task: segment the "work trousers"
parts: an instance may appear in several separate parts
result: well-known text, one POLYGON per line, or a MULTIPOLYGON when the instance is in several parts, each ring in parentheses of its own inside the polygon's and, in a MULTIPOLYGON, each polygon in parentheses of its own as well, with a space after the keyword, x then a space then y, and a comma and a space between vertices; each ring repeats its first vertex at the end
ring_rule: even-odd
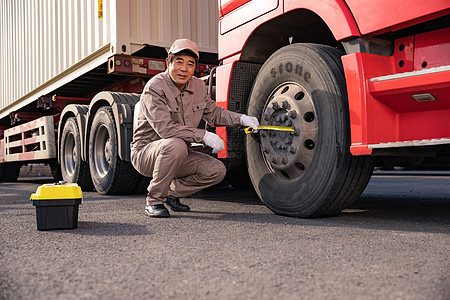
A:
POLYGON ((152 178, 148 187, 148 194, 146 200, 148 205, 163 204, 165 201, 166 196, 177 197, 186 197, 195 193, 205 188, 221 182, 226 175, 226 169, 223 163, 207 154, 191 150, 183 140, 178 138, 169 138, 155 141, 139 149, 132 149, 131 154, 131 161, 136 170, 143 175, 152 178))

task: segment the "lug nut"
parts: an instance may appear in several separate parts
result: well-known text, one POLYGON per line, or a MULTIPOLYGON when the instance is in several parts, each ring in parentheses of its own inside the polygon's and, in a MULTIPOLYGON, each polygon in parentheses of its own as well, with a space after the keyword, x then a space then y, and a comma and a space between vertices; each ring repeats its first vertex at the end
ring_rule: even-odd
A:
POLYGON ((277 156, 273 156, 272 159, 272 163, 276 164, 278 161, 278 157, 277 156))
POLYGON ((270 117, 271 116, 267 113, 264 114, 264 119, 267 121, 269 121, 270 117))
POLYGON ((293 155, 296 151, 297 150, 295 145, 291 145, 289 148, 289 150, 293 155))
POLYGON ((272 105, 273 109, 276 110, 280 108, 279 104, 276 102, 275 101, 272 105))
POLYGON ((288 109, 289 105, 288 101, 286 100, 285 99, 282 103, 282 107, 285 109, 288 109))
POLYGON ((288 114, 289 117, 293 119, 295 119, 297 115, 296 111, 294 110, 295 111, 290 111, 288 114))
POLYGON ((285 156, 282 156, 282 162, 283 164, 287 164, 288 160, 289 159, 285 156))

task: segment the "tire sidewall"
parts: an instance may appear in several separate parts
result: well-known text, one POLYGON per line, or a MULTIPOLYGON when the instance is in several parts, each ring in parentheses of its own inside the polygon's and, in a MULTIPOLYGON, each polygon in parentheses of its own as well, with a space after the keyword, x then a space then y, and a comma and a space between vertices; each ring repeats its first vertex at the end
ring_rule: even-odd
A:
POLYGON ((299 216, 308 216, 314 213, 333 192, 333 186, 339 173, 340 164, 346 159, 344 154, 349 144, 347 133, 348 127, 345 111, 346 111, 345 91, 338 87, 338 79, 333 78, 337 75, 315 50, 314 46, 295 44, 284 47, 277 51, 268 59, 259 72, 254 84, 249 101, 248 114, 260 119, 267 99, 275 88, 284 82, 295 82, 299 84, 310 94, 315 108, 318 125, 318 129, 315 153, 310 166, 303 176, 293 181, 284 181, 273 175, 266 166, 257 138, 251 136, 247 136, 247 160, 251 179, 256 190, 263 202, 276 213, 299 216))
POLYGON ((50 161, 49 165, 51 172, 52 175, 55 181, 59 181, 63 180, 61 166, 58 162, 57 160, 53 160, 51 161, 50 161))
POLYGON ((107 193, 111 187, 114 179, 115 167, 117 160, 117 137, 116 128, 109 107, 107 108, 103 107, 98 110, 95 115, 92 124, 89 140, 89 164, 92 181, 96 190, 100 193, 107 193), (98 172, 95 160, 95 147, 98 131, 103 126, 107 129, 111 144, 112 151, 111 160, 109 164, 108 170, 105 176, 101 176, 98 172))
POLYGON ((69 118, 65 123, 61 139, 61 149, 60 153, 61 169, 62 177, 64 181, 69 182, 76 182, 80 172, 81 158, 81 142, 76 122, 74 118, 69 118), (66 150, 67 144, 66 146, 67 139, 70 134, 74 135, 77 158, 77 163, 74 164, 74 171, 72 175, 68 174, 67 170, 67 166, 66 166, 64 157, 66 150))

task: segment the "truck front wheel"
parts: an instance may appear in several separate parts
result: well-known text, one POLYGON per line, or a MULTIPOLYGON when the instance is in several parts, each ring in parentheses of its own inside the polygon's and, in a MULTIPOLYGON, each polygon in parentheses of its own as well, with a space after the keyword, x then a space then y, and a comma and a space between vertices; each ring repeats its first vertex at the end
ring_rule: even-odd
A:
MULTIPOLYGON (((93 186, 89 170, 89 166, 87 162, 83 161, 81 155, 81 135, 75 117, 69 117, 66 122, 61 136, 61 147, 59 152, 60 156, 61 170, 61 174, 64 181, 78 184, 83 190, 92 190, 93 186)), ((52 175, 55 176, 55 175, 52 168, 52 175)), ((57 166, 55 161, 53 167, 57 166)))
POLYGON ((350 136, 349 113, 344 75, 339 50, 330 47, 312 44, 291 44, 277 51, 268 59, 258 73, 249 99, 248 114, 259 118, 261 125, 272 125, 294 127, 294 132, 262 131, 247 137, 247 160, 250 176, 254 187, 263 202, 275 213, 298 217, 314 217, 329 216, 337 213, 355 201, 363 191, 369 180, 373 170, 372 159, 368 157, 353 157, 350 153, 350 136))
POLYGON ((139 175, 130 162, 120 159, 118 152, 118 144, 117 131, 112 110, 110 107, 102 107, 96 113, 93 120, 89 140, 89 162, 92 179, 96 190, 102 194, 125 194, 133 191, 136 185, 139 175))

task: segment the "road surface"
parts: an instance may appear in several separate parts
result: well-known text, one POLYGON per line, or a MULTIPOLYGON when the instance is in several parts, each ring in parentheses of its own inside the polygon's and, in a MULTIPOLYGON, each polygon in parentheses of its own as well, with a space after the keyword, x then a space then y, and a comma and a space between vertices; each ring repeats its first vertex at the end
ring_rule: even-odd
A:
POLYGON ((15 183, 0 183, 0 299, 428 299, 450 299, 450 173, 443 172, 437 176, 417 175, 395 176, 385 173, 373 176, 365 192, 357 202, 337 216, 318 219, 297 219, 275 215, 264 206, 253 191, 235 190, 229 187, 214 187, 182 201, 191 206, 192 211, 187 213, 173 213, 171 219, 150 219, 143 211, 144 195, 105 196, 92 192, 83 192, 84 201, 79 210, 78 228, 74 230, 40 231, 36 230, 36 212, 29 198, 39 185, 51 181, 44 179, 21 179, 15 183))

